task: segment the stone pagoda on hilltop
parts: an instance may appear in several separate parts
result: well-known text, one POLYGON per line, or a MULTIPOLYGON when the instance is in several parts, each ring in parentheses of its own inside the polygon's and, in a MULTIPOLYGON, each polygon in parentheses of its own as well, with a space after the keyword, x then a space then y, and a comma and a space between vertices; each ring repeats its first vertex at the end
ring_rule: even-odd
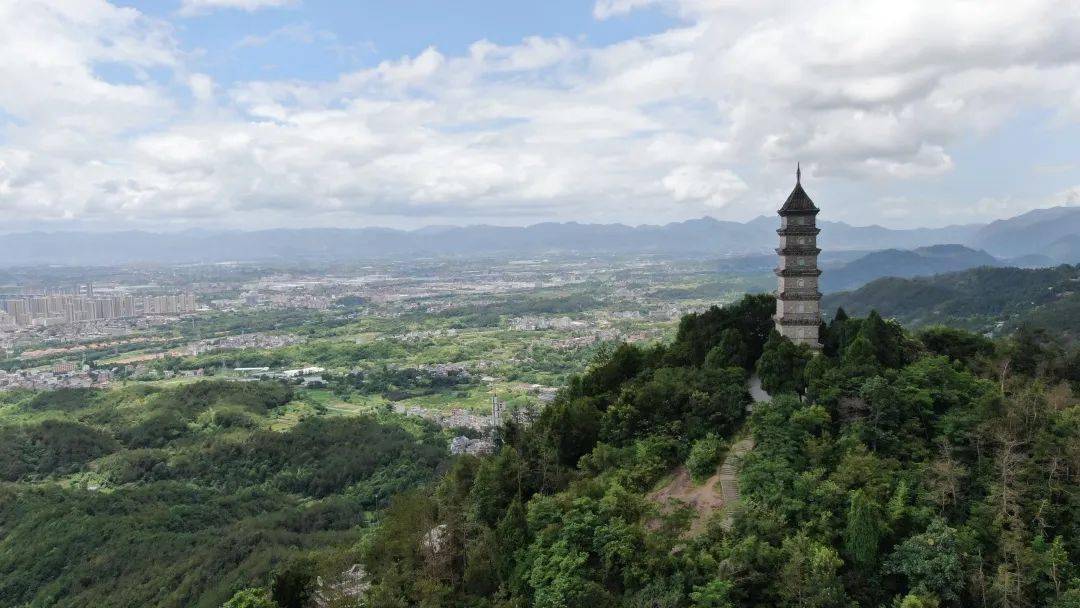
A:
POLYGON ((778 212, 782 223, 777 231, 781 244, 776 250, 779 256, 779 265, 775 271, 778 278, 777 307, 774 319, 777 331, 797 344, 805 344, 815 349, 819 348, 820 304, 818 256, 821 250, 817 246, 817 236, 821 230, 816 227, 816 216, 819 210, 801 186, 801 168, 796 169, 796 186, 778 212))

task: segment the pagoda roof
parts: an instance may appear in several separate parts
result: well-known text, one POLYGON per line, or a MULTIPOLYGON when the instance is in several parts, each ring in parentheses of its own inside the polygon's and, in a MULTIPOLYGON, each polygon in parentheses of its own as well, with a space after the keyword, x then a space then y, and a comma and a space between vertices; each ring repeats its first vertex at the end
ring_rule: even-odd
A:
POLYGON ((809 196, 801 186, 801 167, 796 171, 797 181, 795 187, 783 205, 778 212, 780 215, 784 215, 800 213, 810 213, 815 214, 820 211, 815 205, 809 196))

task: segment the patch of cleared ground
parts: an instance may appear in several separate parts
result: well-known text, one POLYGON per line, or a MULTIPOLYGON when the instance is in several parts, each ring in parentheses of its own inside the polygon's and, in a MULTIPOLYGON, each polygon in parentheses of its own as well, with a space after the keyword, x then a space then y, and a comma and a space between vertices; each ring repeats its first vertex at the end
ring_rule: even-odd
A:
MULTIPOLYGON (((716 513, 725 510, 739 501, 738 474, 738 467, 740 459, 753 448, 753 438, 747 437, 738 441, 731 447, 723 461, 714 474, 701 484, 696 484, 685 466, 678 466, 672 478, 649 495, 648 499, 658 505, 663 513, 670 513, 683 506, 690 506, 697 513, 685 535, 694 536, 704 531, 709 520, 716 513)), ((730 520, 725 517, 725 527, 730 525, 730 520)), ((652 522, 653 527, 659 522, 652 522)))

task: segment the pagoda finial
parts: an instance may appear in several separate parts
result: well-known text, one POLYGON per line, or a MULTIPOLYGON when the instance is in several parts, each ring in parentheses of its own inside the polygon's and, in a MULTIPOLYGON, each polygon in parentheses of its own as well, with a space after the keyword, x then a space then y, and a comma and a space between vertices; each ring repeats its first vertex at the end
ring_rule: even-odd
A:
POLYGON ((797 170, 796 172, 797 184, 801 184, 801 163, 797 163, 797 170))

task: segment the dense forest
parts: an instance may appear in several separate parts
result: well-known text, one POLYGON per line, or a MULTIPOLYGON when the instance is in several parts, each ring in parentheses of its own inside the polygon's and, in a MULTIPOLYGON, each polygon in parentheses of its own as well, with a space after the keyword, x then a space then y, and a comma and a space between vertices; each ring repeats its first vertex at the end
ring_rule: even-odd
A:
POLYGON ((445 437, 426 423, 378 420, 370 417, 309 417, 284 430, 268 430, 268 414, 293 400, 292 388, 279 383, 202 382, 164 389, 138 386, 110 391, 66 390, 31 394, 7 393, 0 405, 0 606, 220 606, 239 589, 268 581, 288 597, 287 582, 316 567, 307 561, 313 553, 333 563, 337 552, 353 547, 387 498, 431 479, 445 457, 445 437))
POLYGON ((585 372, 572 378, 530 427, 505 423, 494 455, 446 457, 446 436, 416 419, 313 415, 271 431, 269 414, 291 406, 293 389, 280 383, 201 382, 167 388, 136 385, 118 390, 7 394, 0 405, 0 606, 189 606, 259 608, 324 606, 518 608, 932 607, 965 606, 1078 608, 1080 602, 1080 350, 1059 335, 1026 326, 998 341, 960 329, 930 326, 913 333, 873 312, 857 319, 841 311, 823 328, 821 355, 783 339, 772 330, 773 296, 751 295, 732 305, 685 316, 670 344, 604 348, 585 372), (754 448, 737 460, 741 498, 700 523, 694 509, 661 502, 655 492, 683 468, 699 481, 713 473, 737 444, 750 440, 754 448), (747 385, 755 372, 773 400, 753 403, 747 385))
POLYGON ((770 296, 749 296, 740 303, 684 318, 672 345, 643 348, 624 346, 604 356, 565 388, 532 428, 505 427, 502 449, 491 459, 461 458, 431 487, 397 497, 358 553, 372 577, 367 606, 695 607, 968 606, 1080 606, 1080 493, 1080 409, 1075 352, 1032 330, 998 343, 958 329, 931 328, 914 335, 874 313, 857 320, 841 312, 824 330, 825 351, 818 357, 771 332, 770 296), (741 465, 742 500, 727 520, 719 513, 702 534, 690 534, 688 510, 663 510, 649 499, 649 491, 676 466, 715 466, 722 444, 747 431, 757 444, 741 465), (744 420, 746 374, 756 368, 773 397, 744 420))

